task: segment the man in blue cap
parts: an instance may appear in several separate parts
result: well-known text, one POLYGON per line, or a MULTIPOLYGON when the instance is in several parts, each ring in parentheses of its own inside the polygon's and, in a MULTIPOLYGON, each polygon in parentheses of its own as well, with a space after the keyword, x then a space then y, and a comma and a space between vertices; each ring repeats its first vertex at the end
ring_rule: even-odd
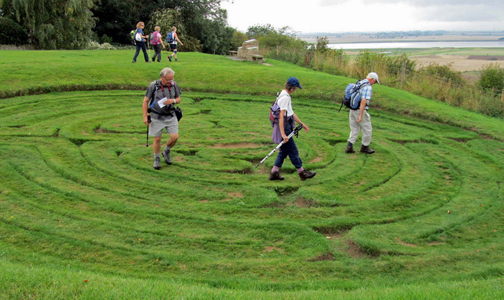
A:
POLYGON ((301 180, 312 178, 316 175, 316 172, 311 172, 303 168, 299 153, 293 137, 289 140, 288 135, 294 130, 296 122, 302 125, 307 133, 309 130, 308 126, 302 122, 294 112, 292 108, 291 97, 290 95, 298 89, 303 89, 298 79, 294 77, 290 77, 287 81, 284 88, 276 100, 277 104, 280 108, 279 120, 278 124, 275 124, 273 130, 272 140, 276 143, 284 142, 285 143, 281 146, 273 167, 269 176, 269 180, 284 180, 284 177, 280 176, 279 171, 283 164, 285 158, 289 156, 290 160, 297 170, 301 180))

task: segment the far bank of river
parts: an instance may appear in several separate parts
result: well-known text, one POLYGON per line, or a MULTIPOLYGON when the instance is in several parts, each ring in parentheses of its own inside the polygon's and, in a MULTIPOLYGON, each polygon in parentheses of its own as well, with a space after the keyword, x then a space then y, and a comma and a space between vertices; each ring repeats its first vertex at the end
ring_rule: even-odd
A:
POLYGON ((349 50, 358 49, 415 49, 438 48, 504 48, 504 41, 441 41, 439 42, 381 42, 369 43, 371 42, 363 43, 338 43, 328 44, 328 48, 337 49, 349 50))

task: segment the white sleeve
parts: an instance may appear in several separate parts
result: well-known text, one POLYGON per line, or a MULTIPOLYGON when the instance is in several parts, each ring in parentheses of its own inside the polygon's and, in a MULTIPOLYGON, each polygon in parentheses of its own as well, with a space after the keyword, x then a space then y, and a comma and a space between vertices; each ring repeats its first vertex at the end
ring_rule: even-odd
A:
POLYGON ((284 94, 285 95, 280 95, 280 97, 278 99, 277 103, 280 108, 280 110, 283 110, 288 111, 289 105, 289 96, 284 94))

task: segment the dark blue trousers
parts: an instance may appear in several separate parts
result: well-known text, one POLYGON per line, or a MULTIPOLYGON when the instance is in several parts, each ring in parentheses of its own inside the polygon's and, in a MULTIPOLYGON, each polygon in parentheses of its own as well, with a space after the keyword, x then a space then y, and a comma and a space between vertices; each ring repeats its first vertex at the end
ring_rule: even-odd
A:
MULTIPOLYGON (((282 167, 284 160, 288 155, 292 163, 297 169, 302 167, 302 161, 299 156, 299 152, 294 140, 294 137, 291 137, 288 142, 283 144, 280 148, 279 152, 275 161, 274 165, 278 167, 282 167)), ((286 120, 284 129, 287 136, 293 131, 292 122, 286 120)))
POLYGON ((133 58, 133 61, 137 62, 136 61, 140 51, 140 49, 142 49, 146 63, 147 61, 148 63, 149 59, 146 48, 146 44, 143 42, 137 42, 136 45, 136 50, 135 54, 133 58))

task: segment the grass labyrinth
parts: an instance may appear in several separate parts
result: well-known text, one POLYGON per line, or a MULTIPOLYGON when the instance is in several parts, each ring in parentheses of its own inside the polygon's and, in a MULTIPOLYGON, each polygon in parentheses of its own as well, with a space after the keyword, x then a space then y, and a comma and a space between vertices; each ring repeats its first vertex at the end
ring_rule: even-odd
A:
POLYGON ((455 126, 376 109, 372 111, 375 155, 343 154, 349 130, 346 112, 338 114, 330 102, 318 100, 294 101, 294 110, 310 128, 310 132, 301 131, 296 141, 306 168, 317 171, 316 178, 302 182, 288 160, 283 167, 285 181, 271 183, 267 178, 275 156, 271 157, 257 169, 253 167, 275 147, 270 140, 271 128, 266 116, 271 97, 190 92, 183 93, 184 116, 180 125, 180 140, 173 153, 174 164, 157 171, 152 168, 152 148, 146 148, 146 128, 141 119, 142 91, 114 90, 65 92, 0 99, 0 261, 13 265, 6 274, 14 274, 13 269, 33 267, 56 271, 62 269, 143 280, 169 280, 182 284, 234 289, 284 292, 318 290, 356 290, 363 287, 371 288, 496 278, 504 274, 503 196, 504 144, 500 139, 455 126))

